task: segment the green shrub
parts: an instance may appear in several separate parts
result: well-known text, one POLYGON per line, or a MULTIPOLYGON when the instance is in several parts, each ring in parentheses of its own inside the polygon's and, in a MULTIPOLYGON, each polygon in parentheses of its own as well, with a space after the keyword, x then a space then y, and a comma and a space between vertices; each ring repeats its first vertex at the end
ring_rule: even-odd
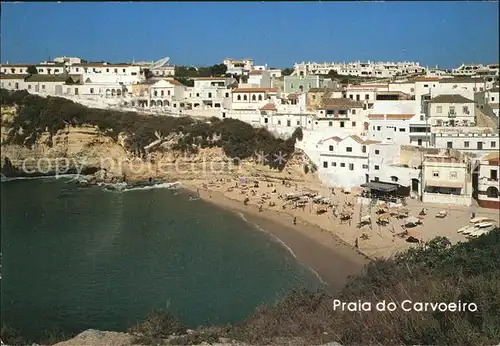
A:
POLYGON ((154 310, 150 313, 149 313, 144 321, 137 324, 128 331, 135 336, 134 342, 149 345, 158 345, 163 343, 163 340, 174 334, 181 334, 186 332, 186 329, 180 321, 169 313, 162 310, 154 310))

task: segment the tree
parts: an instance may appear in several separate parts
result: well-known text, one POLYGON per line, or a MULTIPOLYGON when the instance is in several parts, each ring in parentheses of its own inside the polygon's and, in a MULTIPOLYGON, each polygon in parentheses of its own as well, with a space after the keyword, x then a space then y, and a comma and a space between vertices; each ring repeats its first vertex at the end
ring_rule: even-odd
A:
POLYGON ((241 82, 243 83, 247 83, 248 81, 248 76, 246 75, 242 75, 241 78, 241 82))
POLYGON ((282 74, 283 76, 287 76, 291 75, 294 71, 294 69, 290 68, 286 68, 282 70, 282 74))
POLYGON ((221 76, 227 73, 227 66, 224 64, 215 64, 217 65, 213 65, 210 69, 211 69, 211 74, 214 76, 221 76))
POLYGON ((30 74, 38 74, 38 70, 37 70, 36 66, 32 65, 27 68, 27 73, 30 74))

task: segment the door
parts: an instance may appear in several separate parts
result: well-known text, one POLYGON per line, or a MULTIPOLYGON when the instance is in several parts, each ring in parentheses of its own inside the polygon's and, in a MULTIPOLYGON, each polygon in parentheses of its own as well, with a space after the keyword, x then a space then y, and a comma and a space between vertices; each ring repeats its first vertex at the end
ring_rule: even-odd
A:
POLYGON ((55 88, 55 94, 57 95, 61 95, 62 93, 62 85, 56 85, 55 88))

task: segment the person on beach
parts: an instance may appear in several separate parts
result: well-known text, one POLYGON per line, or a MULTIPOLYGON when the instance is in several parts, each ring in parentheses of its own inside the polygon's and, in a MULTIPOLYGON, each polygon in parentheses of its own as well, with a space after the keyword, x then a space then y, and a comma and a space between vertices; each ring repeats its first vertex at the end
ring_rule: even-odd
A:
POLYGON ((296 224, 297 218, 295 217, 294 216, 293 223, 295 226, 297 223, 296 224))
POLYGON ((356 238, 355 241, 355 248, 358 249, 359 249, 358 238, 356 238))
POLYGON ((152 182, 152 177, 148 177, 150 178, 148 180, 150 185, 152 182))

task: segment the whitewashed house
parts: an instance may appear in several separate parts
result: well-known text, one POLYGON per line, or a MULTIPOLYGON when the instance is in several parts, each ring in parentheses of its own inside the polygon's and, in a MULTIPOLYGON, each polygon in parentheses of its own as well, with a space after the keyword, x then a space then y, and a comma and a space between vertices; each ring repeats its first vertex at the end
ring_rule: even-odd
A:
POLYGON ((499 179, 500 163, 500 156, 498 152, 494 153, 491 153, 482 158, 479 163, 478 178, 478 185, 477 198, 478 204, 482 207, 496 209, 500 209, 499 179))
POLYGON ((26 74, 0 74, 0 78, 1 88, 9 90, 26 90, 25 79, 30 75, 26 74))
POLYGON ((469 206, 472 204, 472 190, 471 167, 470 162, 463 156, 456 152, 451 154, 449 150, 439 155, 426 155, 423 160, 422 173, 424 185, 422 200, 425 203, 447 204, 469 206))
POLYGON ((314 121, 312 128, 317 131, 343 136, 354 134, 363 136, 367 134, 368 126, 368 119, 366 116, 366 112, 364 109, 364 103, 361 101, 354 101, 349 98, 341 98, 337 99, 331 98, 323 98, 321 104, 316 107, 316 118, 314 121))
POLYGON ((254 60, 249 58, 241 60, 236 60, 229 58, 225 58, 222 64, 226 65, 228 74, 234 74, 239 75, 248 74, 248 72, 254 69, 254 60))
POLYGON ((387 143, 391 143, 401 145, 410 145, 427 146, 430 142, 430 127, 425 120, 424 115, 419 113, 419 103, 415 100, 399 100, 395 101, 375 101, 373 109, 369 110, 368 119, 369 119, 368 134, 369 139, 387 143))
POLYGON ((338 137, 332 137, 321 142, 321 147, 320 162, 318 170, 320 180, 329 186, 349 188, 359 186, 364 183, 368 182, 369 176, 368 155, 369 151, 368 147, 379 142, 375 141, 363 141, 360 137, 352 135, 342 139, 338 137))
POLYGON ((271 75, 269 71, 263 70, 253 70, 249 72, 248 77, 247 84, 251 87, 266 88, 270 88, 271 86, 271 75))
POLYGON ((452 127, 457 126, 471 126, 471 124, 476 124, 476 108, 473 100, 465 98, 464 96, 456 94, 442 94, 431 99, 428 104, 429 108, 428 113, 431 126, 448 126, 452 127))

